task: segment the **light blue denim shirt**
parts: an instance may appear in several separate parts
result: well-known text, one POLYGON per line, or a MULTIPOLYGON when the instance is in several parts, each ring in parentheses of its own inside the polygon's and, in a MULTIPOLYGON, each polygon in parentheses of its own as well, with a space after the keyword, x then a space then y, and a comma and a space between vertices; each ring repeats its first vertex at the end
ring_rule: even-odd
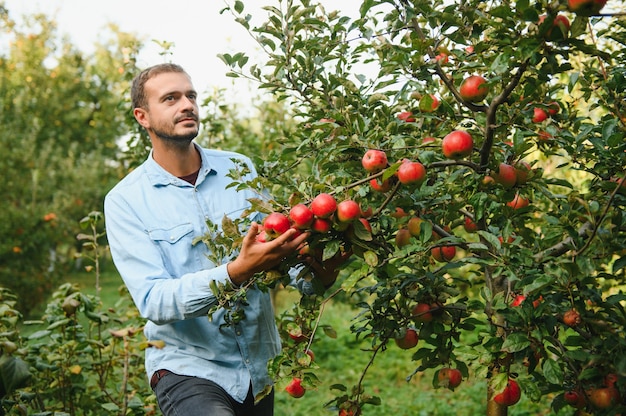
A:
POLYGON ((165 369, 178 374, 200 377, 219 383, 235 400, 243 402, 251 384, 255 396, 272 383, 267 370, 267 361, 279 353, 281 346, 269 294, 256 290, 249 290, 245 318, 239 325, 222 327, 224 311, 219 309, 211 322, 207 316, 208 307, 216 300, 209 287, 209 281, 223 282, 229 280, 226 264, 213 265, 207 257, 207 247, 201 243, 192 246, 192 239, 207 233, 206 219, 220 225, 224 215, 237 219, 250 204, 247 199, 258 196, 247 190, 240 191, 226 187, 233 181, 226 174, 236 166, 231 159, 236 158, 248 164, 254 177, 256 173, 250 159, 236 153, 198 148, 203 161, 195 186, 168 173, 150 157, 139 167, 122 180, 107 194, 104 204, 106 230, 113 260, 131 294, 140 314, 148 320, 144 332, 148 340, 161 340, 165 342, 164 349, 147 348, 145 361, 148 378, 158 369, 165 369))

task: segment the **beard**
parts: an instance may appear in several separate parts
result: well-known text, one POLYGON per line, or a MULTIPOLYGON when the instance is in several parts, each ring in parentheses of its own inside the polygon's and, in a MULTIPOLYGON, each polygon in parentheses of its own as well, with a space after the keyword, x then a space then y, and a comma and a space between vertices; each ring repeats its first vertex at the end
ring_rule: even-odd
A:
MULTIPOLYGON (((190 143, 198 134, 198 127, 183 134, 179 134, 175 133, 175 127, 162 125, 157 125, 152 128, 153 133, 169 147, 184 149, 188 148, 190 143)), ((186 115, 186 118, 193 117, 197 124, 197 116, 186 115)), ((177 123, 178 119, 174 122, 177 123)))

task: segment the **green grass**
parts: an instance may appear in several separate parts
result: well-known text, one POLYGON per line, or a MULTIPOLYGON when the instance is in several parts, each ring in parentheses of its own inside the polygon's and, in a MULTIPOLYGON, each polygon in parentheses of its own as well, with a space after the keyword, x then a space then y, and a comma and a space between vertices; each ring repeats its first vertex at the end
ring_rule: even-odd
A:
MULTIPOLYGON (((387 350, 379 354, 367 374, 364 383, 366 394, 381 397, 381 406, 366 406, 363 415, 372 416, 404 415, 409 416, 472 416, 486 414, 486 385, 484 380, 467 379, 454 391, 432 388, 433 370, 416 374, 407 382, 407 377, 415 371, 416 363, 411 360, 412 350, 402 350, 391 345, 387 350)), ((332 384, 342 384, 350 388, 357 383, 370 357, 370 353, 363 351, 371 346, 367 342, 358 340, 350 331, 350 325, 357 312, 346 303, 331 301, 326 307, 320 324, 333 326, 338 335, 334 340, 319 330, 312 348, 315 353, 315 361, 319 367, 316 372, 322 383, 317 389, 309 389, 301 399, 293 399, 283 391, 276 391, 276 416, 308 415, 313 416, 333 415, 338 412, 325 408, 325 404, 333 399, 336 392, 329 389, 332 384)), ((112 264, 105 264, 101 272, 99 295, 104 309, 115 305, 119 298, 119 290, 123 283, 112 264)), ((521 402, 509 409, 508 416, 551 415, 548 398, 539 403, 533 403, 523 396, 521 402)), ((69 275, 67 281, 75 284, 85 293, 93 295, 97 293, 94 273, 77 272, 69 275)), ((279 291, 276 305, 277 313, 290 309, 299 295, 288 290, 279 291)))
MULTIPOLYGON (((411 359, 413 351, 400 349, 391 344, 388 349, 377 356, 373 366, 367 372, 364 383, 367 394, 380 397, 383 403, 379 406, 368 406, 364 408, 364 415, 373 416, 403 415, 410 416, 473 416, 486 414, 486 381, 469 378, 453 391, 444 388, 436 389, 432 386, 433 370, 417 373, 408 382, 406 377, 413 373, 417 365, 411 359)), ((331 325, 336 331, 338 336, 334 340, 319 331, 312 348, 315 353, 315 361, 320 367, 315 373, 322 381, 322 385, 316 390, 307 391, 301 399, 294 399, 281 391, 276 391, 276 416, 303 415, 331 415, 337 412, 323 407, 326 403, 333 399, 335 392, 328 388, 333 384, 340 383, 350 388, 357 383, 372 354, 362 351, 372 346, 367 342, 357 341, 355 335, 349 331, 351 320, 358 312, 345 303, 330 302, 323 314, 320 324, 331 325)), ((549 399, 534 404, 523 396, 520 402, 509 409, 509 416, 550 415, 549 399)), ((297 301, 297 295, 286 291, 279 294, 277 304, 278 312, 290 308, 292 303, 297 301)))

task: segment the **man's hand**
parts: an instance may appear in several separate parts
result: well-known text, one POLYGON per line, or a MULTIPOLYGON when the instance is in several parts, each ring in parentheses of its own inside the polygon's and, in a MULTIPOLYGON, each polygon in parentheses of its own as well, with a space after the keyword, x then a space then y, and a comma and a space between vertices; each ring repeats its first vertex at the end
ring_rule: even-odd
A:
POLYGON ((234 284, 239 285, 243 284, 256 273, 272 269, 279 264, 283 259, 297 250, 302 246, 310 234, 304 233, 295 237, 297 231, 292 228, 276 238, 270 241, 264 242, 259 242, 256 238, 259 232, 259 225, 255 222, 253 222, 248 232, 244 238, 240 252, 237 258, 227 265, 227 270, 231 280, 234 284))

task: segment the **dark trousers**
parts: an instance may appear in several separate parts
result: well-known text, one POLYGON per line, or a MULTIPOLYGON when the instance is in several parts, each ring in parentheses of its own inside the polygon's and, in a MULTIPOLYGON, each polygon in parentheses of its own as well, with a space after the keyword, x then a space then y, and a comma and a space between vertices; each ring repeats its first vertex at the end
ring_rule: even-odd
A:
POLYGON ((154 389, 160 409, 165 416, 273 416, 274 400, 274 391, 255 405, 251 389, 246 399, 242 404, 236 401, 222 388, 214 382, 197 377, 183 376, 172 373, 168 373, 159 380, 154 389))

